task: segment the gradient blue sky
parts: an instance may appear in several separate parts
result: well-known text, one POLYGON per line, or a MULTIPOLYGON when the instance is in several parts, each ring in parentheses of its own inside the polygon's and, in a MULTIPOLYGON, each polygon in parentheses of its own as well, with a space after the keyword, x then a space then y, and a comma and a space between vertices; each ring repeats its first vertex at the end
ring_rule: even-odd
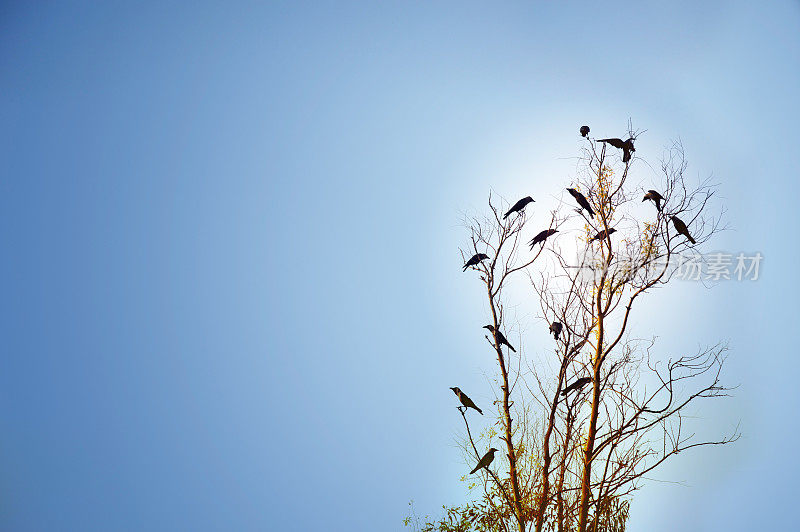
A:
POLYGON ((706 426, 724 431, 741 420, 744 437, 735 447, 680 456, 656 477, 681 484, 651 482, 635 499, 629 531, 769 530, 796 526, 798 410, 798 292, 797 126, 800 120, 800 6, 795 2, 579 4, 382 3, 141 3, 5 2, 0 7, 0 263, 3 294, 0 321, 0 529, 9 531, 100 530, 398 530, 411 498, 423 515, 463 499, 463 464, 453 441, 461 429, 449 387, 458 384, 481 403, 490 397, 485 375, 493 370, 479 327, 486 321, 479 286, 460 270, 460 212, 482 210, 489 189, 512 200, 531 193, 542 217, 574 173, 578 126, 587 122, 597 134, 621 136, 628 119, 647 132, 637 144, 637 155, 655 161, 672 138, 683 139, 693 176, 717 179, 732 229, 710 244, 711 249, 763 252, 762 278, 754 283, 724 283, 711 290, 686 282, 652 297, 633 326, 660 335, 666 356, 724 338, 732 347, 727 379, 741 385, 732 401, 697 412, 706 426))

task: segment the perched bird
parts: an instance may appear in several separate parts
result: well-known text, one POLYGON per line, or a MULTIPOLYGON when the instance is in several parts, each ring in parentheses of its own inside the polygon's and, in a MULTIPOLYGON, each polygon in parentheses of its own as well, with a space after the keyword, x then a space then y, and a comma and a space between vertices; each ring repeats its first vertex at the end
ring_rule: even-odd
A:
POLYGON ((611 228, 607 230, 602 230, 589 240, 589 244, 590 243, 596 240, 603 240, 605 239, 616 231, 616 229, 612 228, 611 228))
POLYGON ((585 126, 581 126, 580 131, 581 136, 583 137, 587 137, 588 133, 590 132, 590 128, 588 126, 584 125, 585 126))
POLYGON ((687 237, 692 244, 696 243, 695 239, 691 236, 685 223, 674 215, 670 217, 674 225, 677 232, 687 237))
POLYGON ((535 236, 530 242, 530 245, 531 251, 537 243, 544 243, 547 238, 559 231, 555 229, 548 229, 542 231, 535 236))
POLYGON ((494 334, 494 335, 499 346, 504 344, 509 347, 512 351, 516 353, 516 350, 511 345, 500 331, 495 329, 493 325, 487 325, 482 328, 487 329, 494 334))
POLYGON ((558 340, 558 338, 562 330, 563 326, 561 323, 556 321, 549 325, 549 331, 553 334, 555 339, 558 340))
POLYGON ((515 203, 503 217, 504 220, 510 215, 515 212, 521 212, 526 206, 528 204, 535 201, 529 196, 521 199, 515 203))
POLYGON ((642 202, 648 200, 652 200, 655 204, 659 212, 661 212, 661 202, 664 198, 655 190, 648 190, 648 191, 643 198, 642 202))
POLYGON ((561 391, 561 395, 567 395, 570 391, 574 390, 578 390, 593 380, 591 377, 583 377, 578 379, 561 391))
POLYGON ((585 196, 573 188, 568 188, 566 189, 576 200, 581 208, 586 209, 590 216, 594 216, 594 212, 585 196))
POLYGON ((457 387, 451 387, 450 389, 453 391, 460 401, 463 406, 467 408, 472 408, 478 411, 482 415, 481 409, 477 407, 471 399, 457 387))
POLYGON ((462 271, 466 271, 470 266, 475 266, 480 263, 480 262, 489 258, 487 254, 479 253, 469 259, 464 266, 462 271))
POLYGON ((635 151, 634 144, 634 139, 630 138, 625 141, 618 138, 599 139, 598 142, 607 143, 616 148, 623 150, 623 162, 626 163, 631 159, 631 153, 635 151))
POLYGON ((469 474, 473 474, 482 468, 487 468, 492 462, 494 458, 494 453, 498 450, 494 448, 490 448, 488 452, 482 457, 474 469, 469 474))

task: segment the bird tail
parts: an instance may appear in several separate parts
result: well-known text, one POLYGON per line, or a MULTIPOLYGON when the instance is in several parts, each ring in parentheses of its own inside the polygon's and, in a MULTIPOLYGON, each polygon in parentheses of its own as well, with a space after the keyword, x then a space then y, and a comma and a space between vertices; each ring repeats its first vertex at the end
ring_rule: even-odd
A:
POLYGON ((593 217, 595 216, 595 212, 590 208, 588 209, 587 209, 589 213, 590 216, 593 217))
POLYGON ((464 272, 468 269, 469 265, 467 264, 465 264, 462 271, 464 272))
POLYGON ((696 244, 696 242, 694 238, 687 234, 687 237, 689 241, 693 244, 696 244))
POLYGON ((481 468, 481 466, 479 465, 471 471, 470 474, 473 474, 481 468))
POLYGON ((510 350, 511 349, 515 354, 516 352, 516 351, 513 346, 512 346, 509 344, 507 344, 510 350))
POLYGON ((504 221, 511 213, 511 211, 510 211, 506 213, 505 213, 503 217, 504 221))
POLYGON ((483 415, 482 410, 476 406, 474 408, 482 415, 483 415))

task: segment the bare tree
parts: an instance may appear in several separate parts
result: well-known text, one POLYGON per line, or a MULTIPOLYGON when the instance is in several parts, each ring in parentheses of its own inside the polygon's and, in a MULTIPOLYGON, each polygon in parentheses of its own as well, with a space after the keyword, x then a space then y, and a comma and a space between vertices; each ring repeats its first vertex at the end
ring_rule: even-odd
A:
POLYGON ((632 144, 641 133, 630 129, 624 153, 587 137, 572 186, 589 202, 581 208, 569 196, 551 212, 548 230, 560 231, 557 236, 525 247, 528 219, 524 210, 509 217, 500 216, 508 204, 489 196, 489 216, 468 218, 469 246, 461 251, 464 259, 483 252, 490 258, 471 267, 484 286, 490 325, 486 339, 497 361, 499 389, 495 389, 497 419, 494 427, 474 436, 465 409, 460 407, 466 430, 463 447, 469 462, 479 460, 494 435, 502 441, 504 457, 479 471, 481 495, 477 502, 446 510, 451 519, 459 515, 458 527, 447 527, 444 521, 427 523, 423 530, 547 530, 589 532, 624 530, 632 492, 639 488, 645 476, 671 457, 689 448, 726 444, 738 439, 738 427, 722 438, 705 440, 688 431, 684 411, 699 400, 726 396, 730 389, 720 381, 727 346, 719 344, 665 361, 654 354, 656 339, 633 337, 629 319, 639 299, 653 293, 673 280, 677 258, 696 251, 721 229, 721 214, 710 214, 714 187, 706 181, 690 187, 685 176, 687 167, 682 146, 677 142, 667 150, 659 170, 659 206, 642 205, 644 189, 632 184, 632 168, 651 168, 632 155, 632 144), (546 358, 535 363, 525 351, 521 333, 515 337, 516 351, 509 348, 512 318, 506 310, 506 289, 518 276, 527 281, 552 334, 554 346, 544 350, 546 358))

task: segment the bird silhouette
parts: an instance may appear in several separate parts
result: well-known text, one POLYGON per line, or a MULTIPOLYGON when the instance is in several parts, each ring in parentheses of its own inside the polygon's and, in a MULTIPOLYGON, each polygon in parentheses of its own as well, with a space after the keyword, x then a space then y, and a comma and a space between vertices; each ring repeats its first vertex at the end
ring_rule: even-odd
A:
POLYGON ((578 390, 593 380, 591 377, 583 377, 578 379, 561 391, 561 395, 567 395, 570 391, 574 390, 578 390))
POLYGON ((470 266, 475 266, 484 260, 489 258, 487 254, 479 253, 469 259, 464 266, 463 269, 464 273, 470 266))
POLYGON ((696 243, 695 239, 691 236, 685 223, 674 215, 670 217, 674 225, 677 232, 687 237, 687 238, 692 244, 696 243))
POLYGON ((583 125, 585 126, 581 126, 580 131, 581 136, 583 137, 587 137, 587 136, 590 131, 590 130, 589 126, 583 125))
POLYGON ((574 197, 580 206, 582 208, 587 210, 590 216, 594 216, 594 212, 585 196, 573 188, 567 188, 566 190, 574 197))
POLYGON ((661 202, 664 198, 655 190, 648 190, 648 191, 643 198, 642 202, 647 201, 645 200, 650 200, 654 202, 656 206, 658 211, 661 212, 661 202))
POLYGON ((555 339, 558 340, 558 338, 562 330, 563 326, 561 323, 556 321, 549 325, 549 331, 553 334, 555 339))
POLYGON ((494 453, 498 450, 494 448, 490 448, 488 452, 482 457, 474 469, 469 474, 473 474, 482 468, 487 468, 492 462, 494 458, 494 453))
POLYGON ((601 240, 605 239, 616 231, 616 229, 612 228, 611 228, 607 230, 602 230, 589 240, 589 244, 590 243, 596 240, 601 240))
POLYGON ((616 148, 623 150, 623 162, 626 163, 630 160, 632 152, 635 152, 634 144, 634 140, 632 137, 624 141, 618 138, 614 138, 600 139, 597 142, 607 143, 616 148))
POLYGON ((477 407, 471 399, 457 387, 451 387, 450 389, 453 391, 460 401, 463 406, 467 408, 472 408, 478 411, 482 415, 481 409, 477 407))
POLYGON ((534 247, 537 243, 544 243, 547 238, 559 231, 555 229, 548 229, 542 231, 535 236, 530 242, 530 247, 532 251, 534 247))
POLYGON ((504 344, 514 352, 516 353, 516 350, 511 345, 500 331, 495 329, 493 325, 485 325, 483 328, 487 329, 494 334, 497 342, 498 346, 504 344))
POLYGON ((521 199, 515 203, 503 217, 504 220, 510 215, 515 212, 521 212, 526 206, 528 204, 535 201, 529 196, 521 199))

